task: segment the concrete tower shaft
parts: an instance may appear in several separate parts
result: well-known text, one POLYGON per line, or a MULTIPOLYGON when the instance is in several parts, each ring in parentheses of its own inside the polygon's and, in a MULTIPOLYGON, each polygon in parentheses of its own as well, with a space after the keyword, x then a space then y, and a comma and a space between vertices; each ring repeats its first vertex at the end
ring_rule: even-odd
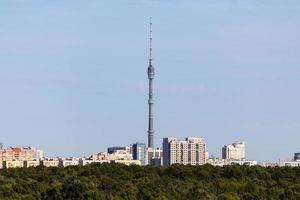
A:
POLYGON ((150 44, 149 54, 150 52, 149 61, 148 71, 149 87, 149 96, 148 103, 149 107, 148 126, 148 147, 153 148, 154 148, 154 104, 153 85, 153 81, 155 74, 154 66, 152 64, 152 24, 151 17, 150 19, 150 36, 149 40, 150 44))

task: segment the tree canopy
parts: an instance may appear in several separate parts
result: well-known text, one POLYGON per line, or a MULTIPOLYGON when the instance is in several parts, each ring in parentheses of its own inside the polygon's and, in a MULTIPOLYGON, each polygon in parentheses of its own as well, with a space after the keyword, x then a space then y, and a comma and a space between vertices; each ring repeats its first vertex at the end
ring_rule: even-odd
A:
POLYGON ((239 165, 220 167, 214 167, 210 165, 196 166, 191 166, 175 165, 168 167, 138 166, 127 166, 120 164, 95 164, 90 165, 52 168, 41 167, 43 166, 27 168, 2 169, 0 176, 0 199, 22 199, 26 200, 37 199, 46 199, 53 200, 68 199, 72 200, 81 199, 100 199, 119 200, 123 199, 132 200, 169 200, 179 199, 231 200, 246 199, 244 200, 277 199, 283 199, 296 200, 300 199, 300 168, 281 167, 267 168, 256 166, 239 166, 239 165))

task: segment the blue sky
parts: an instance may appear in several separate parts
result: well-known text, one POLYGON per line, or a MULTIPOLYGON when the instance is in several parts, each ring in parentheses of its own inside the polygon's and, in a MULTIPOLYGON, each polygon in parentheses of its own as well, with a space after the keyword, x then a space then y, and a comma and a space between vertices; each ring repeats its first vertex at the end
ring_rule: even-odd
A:
POLYGON ((300 95, 299 91, 300 79, 300 2, 296 0, 235 0, 189 1, 111 0, 107 1, 89 0, 1 0, 0 5, 0 101, 1 141, 7 146, 35 146, 44 150, 47 156, 80 156, 106 150, 106 146, 130 144, 137 141, 146 142, 147 122, 147 79, 146 70, 148 62, 148 26, 149 16, 153 16, 153 29, 154 63, 156 68, 155 91, 155 131, 155 144, 160 145, 164 136, 175 136, 181 138, 188 136, 200 136, 205 138, 210 154, 221 156, 221 147, 236 140, 246 141, 246 154, 249 159, 277 161, 281 157, 292 157, 293 153, 299 151, 300 127, 300 95))

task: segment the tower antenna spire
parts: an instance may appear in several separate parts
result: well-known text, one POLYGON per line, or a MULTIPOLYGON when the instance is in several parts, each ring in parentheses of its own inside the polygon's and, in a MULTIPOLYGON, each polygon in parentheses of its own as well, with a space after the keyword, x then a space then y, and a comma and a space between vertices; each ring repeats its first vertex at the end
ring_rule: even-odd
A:
POLYGON ((149 38, 150 42, 149 40, 150 44, 150 52, 149 50, 150 54, 149 60, 151 63, 152 59, 152 17, 150 17, 150 24, 149 22, 150 30, 150 37, 149 38))

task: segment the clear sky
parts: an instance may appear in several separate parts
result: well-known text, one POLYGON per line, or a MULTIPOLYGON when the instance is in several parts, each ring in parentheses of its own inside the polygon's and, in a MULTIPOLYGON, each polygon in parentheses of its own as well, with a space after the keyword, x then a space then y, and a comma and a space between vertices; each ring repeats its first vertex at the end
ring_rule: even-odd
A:
POLYGON ((154 63, 156 68, 155 91, 155 145, 160 145, 164 136, 175 136, 181 138, 188 136, 200 136, 205 138, 209 153, 220 157, 222 146, 240 139, 246 142, 246 154, 249 159, 277 161, 281 157, 292 157, 294 152, 300 151, 300 91, 300 0, 197 0, 193 1, 165 0, 106 0, 0 0, 0 126, 1 140, 5 146, 34 146, 44 150, 47 156, 80 156, 107 150, 107 146, 130 144, 137 141, 147 143, 147 103, 148 25, 149 17, 153 16, 153 29, 154 63))

